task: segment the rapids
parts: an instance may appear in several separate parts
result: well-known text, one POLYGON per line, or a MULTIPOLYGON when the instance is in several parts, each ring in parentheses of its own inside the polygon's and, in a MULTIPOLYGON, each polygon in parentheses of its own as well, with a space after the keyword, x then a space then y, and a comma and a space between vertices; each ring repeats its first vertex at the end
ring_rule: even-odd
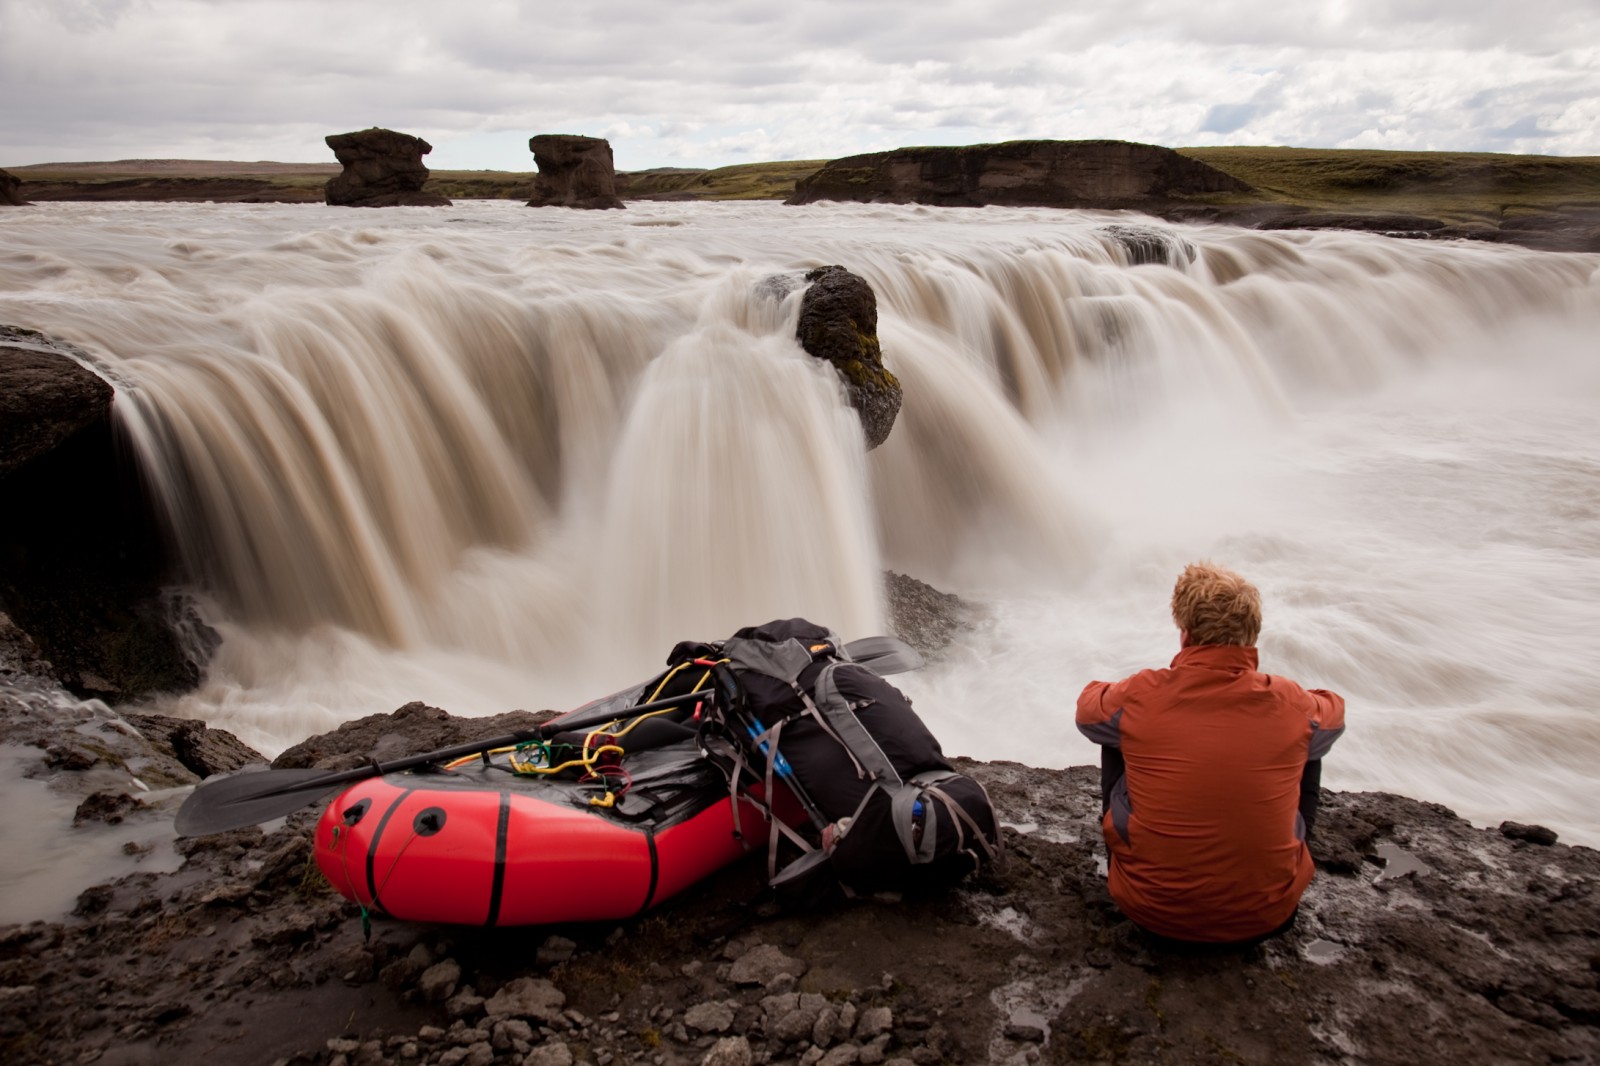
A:
POLYGON ((982 605, 982 620, 926 670, 900 679, 949 751, 1052 768, 1096 758, 1070 721, 1081 684, 1167 662, 1177 647, 1165 600, 1184 562, 1208 556, 1254 578, 1267 604, 1262 667, 1347 696, 1350 728, 1324 767, 1330 788, 1394 790, 1443 803, 1478 822, 1542 821, 1573 841, 1600 845, 1600 379, 1600 257, 1340 233, 1261 233, 1065 211, 771 204, 642 204, 594 214, 471 201, 450 208, 367 211, 300 205, 54 204, 0 213, 0 319, 78 342, 119 389, 116 408, 224 641, 203 687, 153 709, 208 720, 269 753, 346 720, 419 698, 463 715, 573 705, 646 676, 674 642, 799 613, 862 637, 884 626, 879 571, 893 567, 982 605), (878 292, 885 361, 905 386, 905 407, 887 444, 867 455, 837 380, 792 342, 800 271, 833 262, 864 275, 878 292), (1134 264, 1110 223, 1158 228, 1177 265, 1134 264))

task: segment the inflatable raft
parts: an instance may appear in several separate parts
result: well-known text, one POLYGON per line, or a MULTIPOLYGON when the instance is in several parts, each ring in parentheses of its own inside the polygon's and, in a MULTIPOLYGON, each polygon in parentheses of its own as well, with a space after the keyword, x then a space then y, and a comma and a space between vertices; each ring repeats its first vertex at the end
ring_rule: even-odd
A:
MULTIPOLYGON (((629 718, 628 711, 645 691, 642 687, 589 705, 554 721, 554 739, 471 757, 440 768, 392 773, 360 781, 332 799, 315 828, 315 861, 338 892, 369 910, 402 920, 493 926, 627 918, 653 906, 766 842, 767 824, 763 806, 743 793, 736 802, 723 775, 702 757, 695 740, 693 706, 629 718)), ((776 804, 781 817, 804 817, 786 795, 776 804)))

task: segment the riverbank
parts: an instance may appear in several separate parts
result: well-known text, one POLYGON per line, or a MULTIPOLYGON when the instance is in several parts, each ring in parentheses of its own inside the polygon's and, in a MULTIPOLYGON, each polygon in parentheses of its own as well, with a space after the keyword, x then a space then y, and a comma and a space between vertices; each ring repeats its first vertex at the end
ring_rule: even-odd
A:
MULTIPOLYGON (((643 916, 617 923, 501 930, 424 927, 373 919, 368 938, 360 911, 333 893, 310 860, 311 807, 278 825, 174 842, 170 818, 189 781, 254 757, 224 732, 172 719, 118 715, 92 702, 69 712, 14 667, 0 696, 0 740, 28 785, 61 801, 24 807, 34 819, 75 811, 48 834, 68 851, 91 852, 113 838, 132 870, 110 881, 59 892, 56 916, 0 927, 0 1049, 8 1063, 326 1063, 330 1064, 795 1063, 963 1062, 1414 1063, 1419 1049, 1452 1063, 1585 1062, 1600 1054, 1600 852, 1561 844, 1539 827, 1475 828, 1442 807, 1388 794, 1326 792, 1312 849, 1319 867, 1294 930, 1258 948, 1184 956, 1147 942, 1115 909, 1105 891, 1096 771, 962 761, 988 788, 1007 825, 1005 866, 928 899, 873 899, 823 911, 784 910, 764 888, 760 859, 737 863, 643 916)), ((324 766, 348 765, 381 734, 387 747, 416 751, 510 727, 522 711, 493 722, 459 718, 416 704, 316 739, 282 758, 324 766)))
MULTIPOLYGON (((1181 148, 1175 151, 1249 184, 1250 191, 1190 197, 1177 208, 1156 212, 1168 221, 1221 223, 1249 228, 1305 230, 1349 229, 1417 239, 1488 241, 1552 251, 1600 252, 1600 157, 1527 156, 1493 153, 1355 150, 1242 146, 1181 148)), ((172 160, 121 161, 31 164, 6 168, 23 183, 22 194, 31 201, 100 201, 323 202, 323 185, 340 171, 339 164, 172 160)), ((617 191, 624 200, 788 200, 798 183, 826 165, 827 159, 752 163, 708 169, 665 168, 616 174, 617 191)), ((454 199, 528 199, 536 172, 432 170, 427 190, 454 199)))

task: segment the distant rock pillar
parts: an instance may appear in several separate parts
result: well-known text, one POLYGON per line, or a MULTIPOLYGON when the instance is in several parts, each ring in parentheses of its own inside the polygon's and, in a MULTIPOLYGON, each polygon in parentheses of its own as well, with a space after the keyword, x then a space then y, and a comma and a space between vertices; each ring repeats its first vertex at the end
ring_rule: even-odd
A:
POLYGON ((431 173, 421 159, 433 149, 426 141, 411 135, 374 127, 366 130, 326 136, 325 141, 344 168, 342 173, 329 181, 325 188, 326 201, 329 205, 371 207, 396 206, 450 206, 452 201, 440 195, 421 192, 431 173))
POLYGON ((617 194, 612 148, 606 139, 577 135, 546 134, 530 137, 529 146, 539 171, 528 206, 560 206, 588 209, 624 208, 624 204, 617 194))
POLYGON ((0 205, 17 206, 24 206, 27 202, 20 194, 21 181, 4 170, 0 170, 0 205))
POLYGON ((876 295, 865 280, 842 266, 829 265, 808 272, 805 277, 810 284, 802 298, 796 336, 807 353, 830 362, 844 380, 851 403, 858 410, 869 451, 886 441, 902 403, 902 390, 899 381, 883 365, 877 333, 876 295))

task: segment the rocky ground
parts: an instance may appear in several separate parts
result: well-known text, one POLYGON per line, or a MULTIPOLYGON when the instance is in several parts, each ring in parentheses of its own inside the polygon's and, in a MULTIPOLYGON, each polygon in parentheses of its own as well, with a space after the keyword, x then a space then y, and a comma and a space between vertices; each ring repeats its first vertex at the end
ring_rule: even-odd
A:
MULTIPOLYGON (((1117 913, 1105 891, 1096 776, 1092 769, 1044 770, 1008 763, 962 765, 988 787, 1007 824, 1005 865, 932 898, 876 898, 820 911, 785 909, 764 890, 761 861, 738 863, 635 921, 492 931, 371 921, 329 889, 310 858, 311 808, 280 824, 176 842, 171 811, 196 776, 233 768, 253 755, 223 731, 71 701, 29 673, 39 664, 12 630, 0 633, 0 751, 29 793, 13 804, 64 850, 84 854, 109 846, 130 871, 111 881, 61 890, 48 918, 0 928, 0 1060, 10 1064, 387 1063, 543 1066, 570 1063, 1148 1063, 1588 1063, 1600 1060, 1600 852, 1561 844, 1539 827, 1474 828, 1439 806, 1390 795, 1325 793, 1314 846, 1319 868, 1295 930, 1258 948, 1179 955, 1148 942, 1117 913)), ((345 766, 362 750, 421 751, 514 724, 463 720, 415 703, 286 751, 283 764, 345 766)))

